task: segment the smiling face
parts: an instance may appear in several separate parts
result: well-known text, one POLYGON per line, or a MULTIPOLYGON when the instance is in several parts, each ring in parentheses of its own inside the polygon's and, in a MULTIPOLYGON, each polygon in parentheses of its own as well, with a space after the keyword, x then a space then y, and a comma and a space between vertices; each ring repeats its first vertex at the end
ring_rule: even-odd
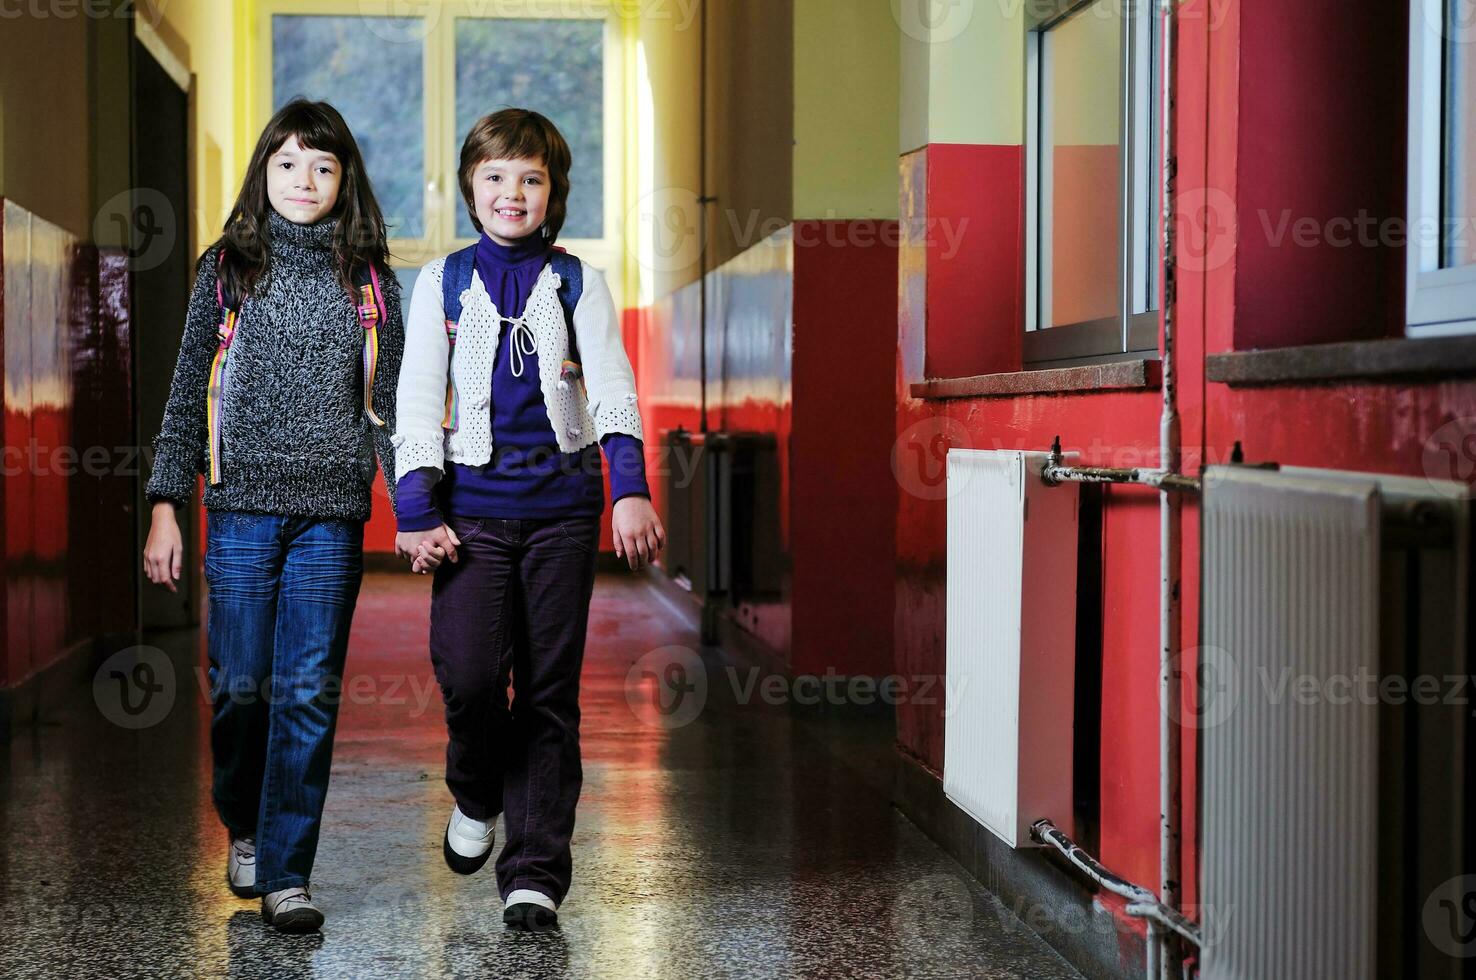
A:
POLYGON ((482 162, 473 170, 471 183, 476 214, 483 229, 493 241, 505 245, 538 232, 547 215, 550 191, 550 178, 543 161, 530 159, 509 160, 489 159, 482 162))
POLYGON ((342 177, 342 165, 334 154, 302 147, 296 136, 290 136, 269 159, 267 169, 267 192, 270 205, 284 217, 296 223, 306 225, 313 224, 329 214, 336 204, 342 177))

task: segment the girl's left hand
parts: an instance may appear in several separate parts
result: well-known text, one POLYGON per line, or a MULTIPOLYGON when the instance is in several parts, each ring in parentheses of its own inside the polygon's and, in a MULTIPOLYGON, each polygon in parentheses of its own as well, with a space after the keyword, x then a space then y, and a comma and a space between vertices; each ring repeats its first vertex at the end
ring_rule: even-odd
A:
POLYGON ((666 542, 665 532, 649 498, 638 495, 624 497, 614 504, 612 518, 612 529, 616 556, 626 559, 631 569, 636 570, 643 568, 658 557, 666 542))

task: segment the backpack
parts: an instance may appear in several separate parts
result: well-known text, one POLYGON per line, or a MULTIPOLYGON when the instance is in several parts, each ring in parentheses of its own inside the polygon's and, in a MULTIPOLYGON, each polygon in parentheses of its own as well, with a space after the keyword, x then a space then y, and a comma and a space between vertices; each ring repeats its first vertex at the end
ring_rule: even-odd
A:
MULTIPOLYGON (((475 267, 476 244, 452 253, 446 257, 442 278, 442 298, 449 349, 446 406, 442 427, 453 431, 458 425, 458 401, 449 366, 449 359, 454 357, 457 327, 463 308, 460 294, 471 285, 475 267)), ((550 252, 549 263, 562 280, 557 292, 564 315, 569 344, 569 357, 561 366, 559 386, 564 389, 579 379, 582 373, 573 323, 574 312, 582 294, 582 264, 580 260, 556 245, 550 252)))
MULTIPOLYGON (((223 248, 217 259, 217 298, 221 316, 218 332, 218 346, 209 372, 207 390, 207 425, 209 452, 209 485, 222 483, 220 415, 221 384, 228 353, 238 324, 241 301, 225 293, 220 274, 224 259, 223 248)), ((386 424, 373 410, 373 389, 379 349, 377 327, 385 317, 385 306, 377 268, 371 263, 367 268, 354 270, 353 281, 358 292, 356 305, 359 322, 364 331, 364 341, 362 353, 364 406, 365 413, 374 426, 382 427, 386 424)))

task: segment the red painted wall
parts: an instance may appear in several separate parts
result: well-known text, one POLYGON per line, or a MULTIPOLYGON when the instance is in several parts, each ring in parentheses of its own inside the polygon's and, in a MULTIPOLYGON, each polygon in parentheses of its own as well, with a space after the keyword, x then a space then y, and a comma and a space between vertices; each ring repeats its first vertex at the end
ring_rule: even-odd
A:
POLYGON ((79 243, 71 235, 11 202, 0 201, 4 301, 0 338, 5 376, 4 400, 5 456, 0 485, 4 523, 4 655, 0 659, 0 687, 16 687, 57 661, 71 647, 101 634, 130 630, 135 620, 136 553, 132 516, 134 468, 140 464, 128 448, 132 442, 131 334, 126 256, 79 243))
POLYGON ((897 263, 896 222, 805 221, 795 224, 793 377, 794 425, 790 441, 792 464, 793 641, 792 668, 797 673, 822 673, 831 666, 841 673, 883 676, 892 672, 891 605, 897 486, 889 465, 894 419, 892 400, 897 263))
MULTIPOLYGON (((1294 216, 1356 219, 1361 208, 1377 219, 1403 215, 1405 15, 1401 4, 1316 0, 1293 9, 1267 0, 1215 5, 1190 0, 1183 8, 1178 75, 1179 270, 1177 367, 1186 470, 1226 461, 1237 439, 1251 460, 1450 478, 1451 472, 1426 473, 1426 451, 1439 428, 1453 419, 1476 417, 1476 383, 1461 380, 1331 383, 1234 389, 1205 381, 1207 352, 1402 334, 1402 251, 1390 245, 1275 244, 1260 232, 1259 210, 1289 208, 1294 216)), ((917 348, 926 345, 927 376, 975 374, 977 362, 958 355, 969 343, 993 344, 995 363, 1009 363, 1022 325, 993 312, 1016 307, 1017 285, 991 276, 967 289, 953 288, 957 269, 938 282, 931 254, 914 242, 903 246, 896 397, 898 440, 933 446, 929 464, 935 482, 948 446, 1045 450, 1057 433, 1089 463, 1132 465, 1157 463, 1159 392, 922 401, 910 397, 908 382, 919 378, 917 348)), ((1156 691, 1158 631, 1157 495, 1132 488, 1111 488, 1104 503, 1100 858, 1131 880, 1157 884, 1158 745, 1156 691)), ((921 477, 904 484, 898 507, 895 635, 899 672, 944 671, 945 503, 921 477)), ((936 198, 957 189, 930 173, 961 151, 931 146, 902 158, 903 221, 959 210, 1009 213, 1011 200, 976 201, 977 187, 948 202, 936 198)), ((927 767, 940 772, 945 755, 941 706, 902 704, 898 716, 899 744, 927 767)), ((1184 667, 1193 668, 1199 627, 1199 512, 1191 503, 1184 510, 1184 667)), ((1184 893, 1191 905, 1197 898, 1196 733, 1189 727, 1184 742, 1184 893)), ((991 195, 1005 195, 1005 184, 980 182, 991 195)), ((979 159, 992 159, 999 148, 978 147, 979 159)), ((1191 674, 1186 672, 1185 695, 1192 716, 1191 674)))

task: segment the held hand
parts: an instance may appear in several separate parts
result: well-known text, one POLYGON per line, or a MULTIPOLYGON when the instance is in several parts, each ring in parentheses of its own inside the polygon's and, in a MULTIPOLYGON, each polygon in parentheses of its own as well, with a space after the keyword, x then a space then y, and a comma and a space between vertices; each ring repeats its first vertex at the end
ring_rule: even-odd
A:
POLYGON ((650 500, 643 496, 636 495, 624 497, 613 506, 612 528, 616 556, 625 558, 632 571, 643 568, 658 557, 666 542, 665 532, 650 500))
POLYGON ((437 567, 448 556, 452 562, 458 561, 456 547, 460 545, 459 539, 448 525, 443 524, 439 527, 425 531, 399 532, 396 536, 396 555, 412 562, 412 571, 420 575, 437 567))
POLYGON ((153 508, 150 530, 144 551, 144 570, 149 580, 155 584, 164 586, 173 593, 178 593, 176 583, 182 575, 183 550, 181 534, 174 513, 174 505, 167 501, 159 501, 153 508))

